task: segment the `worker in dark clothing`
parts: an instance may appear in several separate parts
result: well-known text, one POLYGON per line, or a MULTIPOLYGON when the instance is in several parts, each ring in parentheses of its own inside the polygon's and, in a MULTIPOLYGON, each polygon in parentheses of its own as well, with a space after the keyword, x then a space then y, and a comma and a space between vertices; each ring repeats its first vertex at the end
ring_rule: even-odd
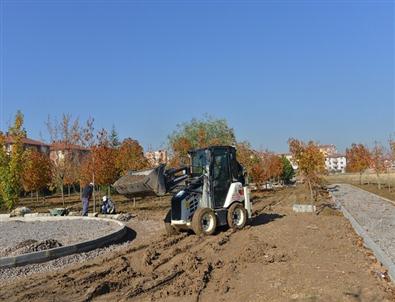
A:
POLYGON ((93 183, 90 183, 84 187, 82 194, 82 216, 88 216, 88 214, 89 200, 91 199, 93 191, 93 183))

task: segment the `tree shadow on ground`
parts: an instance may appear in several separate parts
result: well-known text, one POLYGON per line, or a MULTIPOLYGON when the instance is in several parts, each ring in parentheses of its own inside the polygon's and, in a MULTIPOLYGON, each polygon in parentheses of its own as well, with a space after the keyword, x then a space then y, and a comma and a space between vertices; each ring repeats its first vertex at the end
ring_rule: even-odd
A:
POLYGON ((286 215, 279 214, 275 213, 262 213, 256 216, 251 219, 250 224, 252 226, 256 226, 263 225, 282 218, 286 216, 286 215))

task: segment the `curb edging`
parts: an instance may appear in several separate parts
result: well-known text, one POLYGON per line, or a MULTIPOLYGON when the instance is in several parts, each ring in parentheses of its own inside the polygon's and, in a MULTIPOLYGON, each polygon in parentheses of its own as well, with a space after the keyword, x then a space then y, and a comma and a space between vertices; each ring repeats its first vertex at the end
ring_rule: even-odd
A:
POLYGON ((337 206, 341 211, 345 217, 349 220, 356 233, 363 238, 365 246, 371 250, 378 261, 388 270, 388 274, 391 280, 395 283, 395 265, 389 257, 373 240, 370 236, 343 205, 331 194, 333 200, 337 206))
MULTIPOLYGON (((52 260, 61 257, 77 253, 87 252, 116 242, 124 237, 127 232, 126 226, 121 222, 111 219, 101 218, 81 217, 65 218, 68 216, 63 216, 59 217, 52 217, 48 219, 50 217, 33 217, 37 219, 28 218, 23 220, 32 221, 40 221, 69 220, 83 219, 109 221, 113 223, 116 223, 121 227, 115 231, 104 236, 70 245, 25 254, 14 256, 0 258, 0 268, 8 268, 27 265, 30 264, 40 263, 52 260)), ((19 216, 18 219, 9 219, 9 221, 22 220, 19 216)))

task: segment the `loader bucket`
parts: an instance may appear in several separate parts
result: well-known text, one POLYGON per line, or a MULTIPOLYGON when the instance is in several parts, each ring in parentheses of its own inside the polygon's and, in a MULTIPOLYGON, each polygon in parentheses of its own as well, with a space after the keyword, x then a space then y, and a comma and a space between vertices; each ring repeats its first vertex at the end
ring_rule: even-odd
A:
POLYGON ((165 178, 165 165, 161 165, 153 169, 149 169, 140 171, 130 171, 127 175, 123 176, 114 183, 113 186, 119 193, 126 196, 130 198, 133 197, 158 196, 162 196, 166 193, 165 178))

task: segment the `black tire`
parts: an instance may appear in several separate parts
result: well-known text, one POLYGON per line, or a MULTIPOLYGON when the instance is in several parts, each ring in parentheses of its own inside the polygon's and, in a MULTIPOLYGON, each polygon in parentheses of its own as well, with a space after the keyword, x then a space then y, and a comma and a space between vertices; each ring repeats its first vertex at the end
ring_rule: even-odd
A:
POLYGON ((217 225, 217 219, 215 213, 212 209, 208 208, 198 208, 195 212, 192 218, 192 228, 196 235, 211 235, 215 232, 217 225))
POLYGON ((230 228, 238 230, 239 229, 243 229, 246 224, 248 219, 248 215, 247 211, 241 203, 236 202, 231 205, 228 210, 227 217, 227 222, 230 228))
POLYGON ((164 219, 165 231, 168 236, 176 235, 180 233, 179 232, 178 229, 171 225, 171 210, 170 208, 166 215, 164 219))

